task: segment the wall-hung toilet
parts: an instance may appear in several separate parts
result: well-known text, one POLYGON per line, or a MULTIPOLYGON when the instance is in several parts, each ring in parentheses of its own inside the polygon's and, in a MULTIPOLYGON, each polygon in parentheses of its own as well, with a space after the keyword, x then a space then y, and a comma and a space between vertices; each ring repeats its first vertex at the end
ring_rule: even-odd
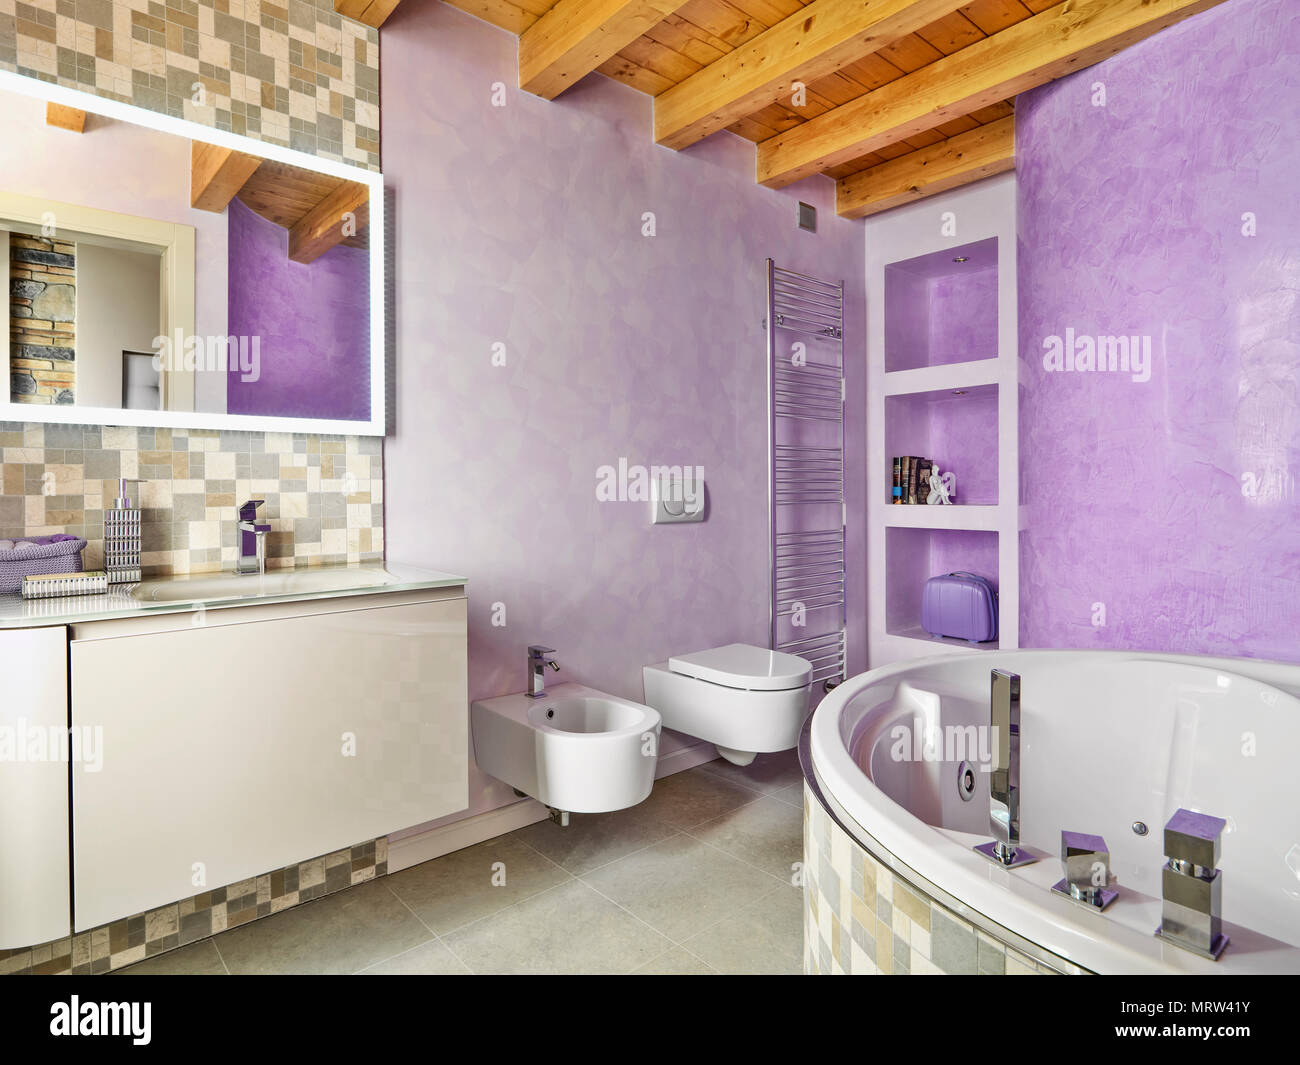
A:
POLYGON ((723 758, 738 765, 748 765, 757 754, 794 749, 808 708, 813 666, 801 657, 744 644, 730 645, 672 657, 668 661, 643 667, 645 703, 660 713, 664 727, 714 743, 723 758))

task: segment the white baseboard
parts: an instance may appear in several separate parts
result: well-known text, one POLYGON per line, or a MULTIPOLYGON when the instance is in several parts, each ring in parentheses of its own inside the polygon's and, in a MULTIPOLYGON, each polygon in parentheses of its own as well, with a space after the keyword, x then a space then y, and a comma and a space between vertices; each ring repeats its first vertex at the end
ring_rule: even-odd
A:
POLYGON ((705 742, 701 742, 665 755, 661 753, 656 770, 656 779, 692 768, 699 765, 715 760, 719 757, 715 745, 705 742))
MULTIPOLYGON (((461 820, 388 843, 388 872, 393 873, 547 819, 547 807, 532 799, 524 799, 499 808, 469 816, 461 820)), ((660 757, 656 770, 656 779, 692 768, 716 759, 716 748, 710 743, 700 743, 660 757)))

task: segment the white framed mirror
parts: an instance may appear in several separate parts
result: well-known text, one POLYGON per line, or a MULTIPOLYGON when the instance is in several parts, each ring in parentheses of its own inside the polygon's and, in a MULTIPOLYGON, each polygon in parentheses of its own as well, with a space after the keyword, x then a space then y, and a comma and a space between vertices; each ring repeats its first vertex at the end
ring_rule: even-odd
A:
POLYGON ((0 236, 10 268, 0 352, 10 369, 0 421, 65 423, 380 435, 385 431, 385 272, 383 183, 381 174, 0 70, 0 236))

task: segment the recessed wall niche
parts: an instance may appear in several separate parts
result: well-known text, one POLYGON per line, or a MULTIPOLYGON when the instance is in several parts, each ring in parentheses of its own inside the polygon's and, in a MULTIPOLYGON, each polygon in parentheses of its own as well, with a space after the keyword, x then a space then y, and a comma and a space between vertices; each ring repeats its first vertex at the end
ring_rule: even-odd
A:
POLYGON ((884 270, 885 368, 887 372, 994 358, 998 356, 998 237, 991 238, 888 264, 884 270))

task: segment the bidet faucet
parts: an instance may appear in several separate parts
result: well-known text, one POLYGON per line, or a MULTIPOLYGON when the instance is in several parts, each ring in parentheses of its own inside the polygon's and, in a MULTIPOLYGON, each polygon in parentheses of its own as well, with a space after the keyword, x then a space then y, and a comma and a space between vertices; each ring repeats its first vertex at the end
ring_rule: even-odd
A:
POLYGON ((540 698, 545 697, 545 669, 548 665, 557 672, 561 669, 556 661, 548 656, 554 653, 554 649, 538 645, 530 645, 528 649, 529 681, 529 690, 525 693, 532 698, 540 698))
POLYGON ((994 739, 993 760, 990 776, 990 826, 995 840, 975 847, 978 852, 1008 868, 1031 863, 1037 859, 1020 846, 1020 675, 996 669, 991 671, 990 698, 990 724, 994 739))
POLYGON ((266 523, 257 521, 257 508, 263 504, 264 500, 249 500, 240 507, 237 534, 239 552, 236 569, 239 574, 264 574, 266 557, 265 538, 271 527, 266 523))

